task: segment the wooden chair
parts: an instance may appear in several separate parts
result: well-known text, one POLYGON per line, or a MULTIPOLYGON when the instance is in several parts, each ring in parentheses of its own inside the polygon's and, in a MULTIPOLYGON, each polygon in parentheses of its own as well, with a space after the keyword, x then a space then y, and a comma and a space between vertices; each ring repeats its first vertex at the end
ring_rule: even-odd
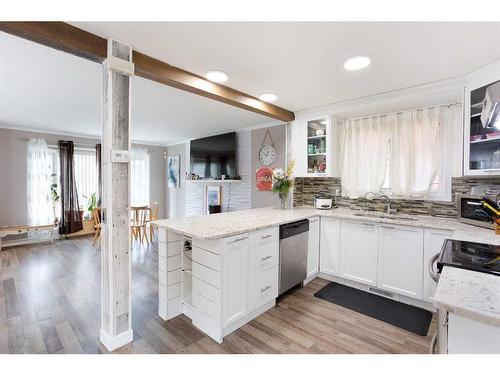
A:
POLYGON ((154 226, 150 222, 158 220, 159 204, 158 202, 152 202, 149 207, 150 211, 149 217, 146 221, 149 226, 150 240, 153 241, 154 231, 154 226))
POLYGON ((100 207, 97 207, 93 209, 92 214, 92 218, 94 223, 95 233, 93 244, 94 247, 95 245, 97 240, 99 241, 98 244, 98 249, 102 248, 101 247, 101 242, 100 238, 101 232, 101 215, 100 211, 101 211, 100 207))
POLYGON ((137 240, 139 239, 142 244, 145 238, 147 243, 149 247, 149 241, 147 237, 147 232, 146 227, 147 223, 146 221, 149 215, 150 210, 148 206, 143 206, 139 207, 131 207, 132 214, 131 225, 131 245, 134 238, 137 240))

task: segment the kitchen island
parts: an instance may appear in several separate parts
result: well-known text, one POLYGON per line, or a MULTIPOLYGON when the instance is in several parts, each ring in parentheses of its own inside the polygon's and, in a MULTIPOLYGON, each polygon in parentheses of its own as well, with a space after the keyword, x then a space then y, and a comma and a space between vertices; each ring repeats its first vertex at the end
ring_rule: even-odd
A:
POLYGON ((445 238, 500 244, 499 240, 493 231, 469 226, 455 220, 423 216, 408 216, 375 217, 362 212, 345 209, 317 210, 310 207, 300 207, 287 210, 276 208, 266 208, 237 211, 206 216, 155 221, 159 235, 159 314, 165 321, 181 314, 187 315, 195 326, 220 343, 225 336, 275 305, 278 289, 279 249, 279 225, 306 219, 316 220, 309 233, 308 280, 317 276, 403 302, 432 310, 435 284, 427 275, 427 261, 440 249, 445 238))

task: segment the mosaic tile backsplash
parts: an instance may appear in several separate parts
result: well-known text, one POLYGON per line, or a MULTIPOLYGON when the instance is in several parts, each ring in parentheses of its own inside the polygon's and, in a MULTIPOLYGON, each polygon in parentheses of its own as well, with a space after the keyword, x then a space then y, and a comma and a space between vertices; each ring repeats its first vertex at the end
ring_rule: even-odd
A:
MULTIPOLYGON (((391 208, 396 208, 398 213, 420 215, 428 215, 442 217, 449 217, 456 218, 457 214, 457 207, 455 197, 457 193, 465 194, 470 192, 473 186, 488 184, 500 185, 500 177, 490 178, 487 179, 483 178, 455 177, 452 180, 452 192, 453 202, 397 199, 391 200, 391 208)), ((323 195, 334 198, 337 188, 341 193, 341 182, 340 178, 296 178, 293 196, 294 206, 313 205, 314 197, 319 195, 323 195)), ((339 207, 348 208, 356 210, 362 209, 363 202, 362 199, 350 199, 343 197, 337 197, 337 203, 339 207)), ((366 209, 383 212, 386 207, 385 202, 377 199, 367 201, 366 209)))

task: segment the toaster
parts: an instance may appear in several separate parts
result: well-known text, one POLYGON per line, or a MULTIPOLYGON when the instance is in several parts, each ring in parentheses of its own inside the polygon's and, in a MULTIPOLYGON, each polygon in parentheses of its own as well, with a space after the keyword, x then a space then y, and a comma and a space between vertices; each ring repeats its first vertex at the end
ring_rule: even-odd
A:
POLYGON ((332 207, 332 198, 320 197, 315 197, 314 200, 314 207, 317 209, 321 209, 325 210, 333 208, 332 207))

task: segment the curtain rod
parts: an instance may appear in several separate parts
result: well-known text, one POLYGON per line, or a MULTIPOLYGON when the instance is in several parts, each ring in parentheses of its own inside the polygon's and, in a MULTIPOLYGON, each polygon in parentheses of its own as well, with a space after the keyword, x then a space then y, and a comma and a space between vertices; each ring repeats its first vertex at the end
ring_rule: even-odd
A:
POLYGON ((428 106, 415 108, 411 109, 397 111, 380 114, 374 115, 369 115, 356 118, 349 118, 342 120, 341 119, 339 123, 342 125, 345 121, 351 121, 360 120, 378 117, 391 115, 395 114, 399 114, 412 111, 417 111, 427 109, 437 108, 444 107, 451 108, 449 107, 461 105, 463 104, 459 102, 454 102, 452 103, 447 103, 428 106))

